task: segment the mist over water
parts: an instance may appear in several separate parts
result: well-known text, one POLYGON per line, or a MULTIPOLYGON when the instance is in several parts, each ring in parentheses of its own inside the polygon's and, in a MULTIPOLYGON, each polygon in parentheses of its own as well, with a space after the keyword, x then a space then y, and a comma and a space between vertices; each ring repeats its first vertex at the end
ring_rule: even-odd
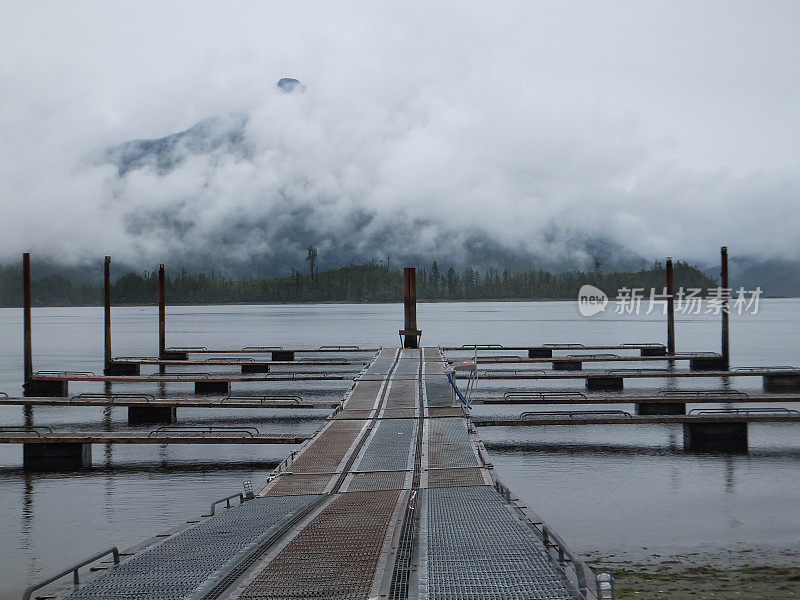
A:
MULTIPOLYGON (((683 454, 681 429, 667 426, 485 429, 480 432, 501 479, 579 552, 667 554, 691 549, 701 552, 722 548, 797 548, 800 534, 794 512, 800 497, 794 475, 800 466, 797 425, 751 425, 748 455, 683 454)), ((0 447, 0 596, 17 597, 26 585, 112 544, 124 548, 206 512, 211 501, 239 491, 245 478, 260 487, 269 471, 291 448, 278 446, 93 446, 93 469, 74 473, 24 473, 21 447, 0 447)), ((402 305, 284 305, 256 306, 168 307, 168 345, 231 347, 274 345, 317 347, 330 344, 397 346, 397 330, 402 321, 402 305)), ((418 317, 425 345, 580 343, 636 343, 664 341, 665 325, 662 315, 624 316, 610 312, 588 319, 580 316, 574 303, 484 303, 419 304, 418 317)), ((96 308, 33 309, 35 369, 102 370, 102 309, 96 308)), ((732 315, 731 341, 733 366, 800 364, 800 337, 795 326, 800 300, 765 300, 758 315, 732 315)), ((312 432, 321 426, 325 412, 258 411, 247 409, 179 409, 179 424, 253 425, 264 431, 312 432)), ((157 344, 157 317, 153 307, 113 309, 114 355, 154 355, 157 344)), ((125 409, 80 408, 34 408, 33 423, 74 429, 127 428, 125 409)), ((21 310, 0 309, 0 391, 21 394, 21 310)), ((678 351, 718 350, 719 320, 710 316, 677 316, 678 351)), ((303 396, 340 399, 348 384, 299 384, 303 396)), ((479 393, 498 393, 511 388, 560 389, 564 387, 486 381, 479 384, 479 393)), ((705 378, 674 383, 680 389, 720 389, 720 381, 705 378)), ((0 407, 3 424, 23 424, 26 418, 22 407, 0 407)), ((627 387, 626 393, 652 393, 665 382, 641 379, 627 387)), ((723 384, 754 393, 761 389, 759 377, 723 384)), ((527 407, 482 407, 473 412, 517 414, 527 407)), ((72 384, 70 392, 99 391, 99 386, 72 384)), ((582 390, 583 382, 565 383, 566 388, 582 390)), ((167 393, 180 393, 181 386, 168 386, 167 393)))

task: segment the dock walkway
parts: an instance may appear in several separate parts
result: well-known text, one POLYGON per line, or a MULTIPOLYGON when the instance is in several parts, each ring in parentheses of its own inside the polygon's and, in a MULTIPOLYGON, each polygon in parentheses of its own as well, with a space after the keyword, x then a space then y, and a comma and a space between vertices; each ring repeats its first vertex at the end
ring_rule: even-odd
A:
POLYGON ((65 596, 71 600, 173 599, 400 598, 441 599, 529 598, 566 599, 595 597, 586 587, 591 575, 526 508, 496 481, 474 428, 460 408, 452 406, 444 359, 437 348, 382 350, 346 396, 342 409, 318 432, 278 467, 268 484, 252 500, 191 525, 149 545, 65 596))

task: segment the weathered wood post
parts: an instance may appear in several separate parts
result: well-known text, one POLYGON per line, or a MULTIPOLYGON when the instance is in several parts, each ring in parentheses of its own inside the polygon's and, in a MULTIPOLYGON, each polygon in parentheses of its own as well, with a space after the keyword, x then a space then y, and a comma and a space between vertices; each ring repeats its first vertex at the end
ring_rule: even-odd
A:
POLYGON ((32 354, 31 315, 31 287, 30 264, 30 253, 26 252, 23 255, 23 263, 22 267, 23 275, 23 316, 24 358, 24 381, 26 384, 30 381, 33 374, 32 354))
POLYGON ((721 346, 722 362, 724 370, 728 370, 730 366, 729 327, 729 289, 728 266, 728 251, 726 245, 721 248, 721 284, 723 300, 722 299, 721 340, 721 346))
POLYGON ((403 284, 404 288, 404 312, 405 316, 404 329, 399 332, 403 338, 403 348, 418 348, 418 341, 421 331, 417 329, 416 310, 416 270, 412 267, 406 267, 404 270, 403 284))
POLYGON ((672 257, 666 257, 666 283, 667 305, 667 353, 671 356, 675 354, 675 345, 674 300, 674 274, 672 257))
POLYGON ((111 295, 110 272, 110 264, 111 260, 110 256, 105 256, 104 263, 104 365, 105 373, 110 369, 112 361, 111 338, 111 295))
POLYGON ((163 264, 159 265, 158 288, 159 316, 159 358, 163 360, 166 358, 166 328, 165 291, 165 268, 163 264))

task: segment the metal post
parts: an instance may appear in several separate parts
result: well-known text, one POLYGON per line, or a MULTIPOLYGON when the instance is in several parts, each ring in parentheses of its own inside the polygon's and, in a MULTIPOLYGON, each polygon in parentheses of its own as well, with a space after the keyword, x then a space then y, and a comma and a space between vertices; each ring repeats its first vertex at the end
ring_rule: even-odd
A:
POLYGON ((104 263, 104 357, 105 369, 109 369, 112 361, 111 338, 111 293, 110 270, 110 256, 106 256, 104 263))
POLYGON ((675 346, 674 301, 674 281, 673 262, 671 257, 666 257, 666 283, 667 305, 667 353, 671 356, 675 354, 675 346))
POLYGON ((159 267, 158 293, 159 309, 159 358, 164 359, 166 350, 166 337, 165 322, 166 318, 165 301, 165 269, 163 263, 159 267))
POLYGON ((403 348, 418 348, 417 336, 416 305, 416 269, 407 267, 404 270, 404 295, 405 331, 403 348))
POLYGON ((723 300, 722 303, 722 312, 721 350, 722 358, 725 370, 729 370, 730 362, 729 333, 729 289, 728 266, 728 250, 724 245, 721 249, 721 284, 723 300))
POLYGON ((30 253, 23 253, 23 312, 24 334, 24 381, 27 383, 31 378, 33 374, 32 357, 31 314, 31 287, 30 264, 30 253))

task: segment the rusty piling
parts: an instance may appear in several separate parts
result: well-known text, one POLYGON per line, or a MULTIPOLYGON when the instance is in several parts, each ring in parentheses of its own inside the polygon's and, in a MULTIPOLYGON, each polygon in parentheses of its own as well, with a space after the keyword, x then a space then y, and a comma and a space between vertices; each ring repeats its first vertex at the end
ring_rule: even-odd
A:
POLYGON ((725 370, 729 369, 730 363, 729 330, 729 302, 730 290, 728 272, 728 249, 724 245, 721 249, 721 284, 722 292, 721 329, 721 354, 725 370))
POLYGON ((110 256, 105 256, 104 265, 104 362, 106 371, 110 368, 112 361, 111 336, 111 291, 110 268, 111 259, 110 256))
POLYGON ((418 339, 421 332, 417 329, 416 308, 417 295, 416 294, 416 270, 412 267, 406 267, 404 270, 403 287, 404 291, 404 316, 405 314, 404 328, 401 332, 404 348, 418 348, 418 339))
POLYGON ((159 358, 166 359, 166 316, 165 303, 166 299, 165 280, 165 268, 163 264, 159 265, 158 290, 159 314, 159 358))
POLYGON ((672 257, 666 257, 666 284, 667 306, 667 352, 670 356, 674 355, 676 350, 675 345, 674 300, 674 274, 672 257))
POLYGON ((23 262, 22 266, 23 276, 23 321, 24 353, 24 379, 25 383, 29 382, 33 374, 32 354, 31 315, 31 286, 30 263, 30 253, 26 252, 23 255, 23 262))

